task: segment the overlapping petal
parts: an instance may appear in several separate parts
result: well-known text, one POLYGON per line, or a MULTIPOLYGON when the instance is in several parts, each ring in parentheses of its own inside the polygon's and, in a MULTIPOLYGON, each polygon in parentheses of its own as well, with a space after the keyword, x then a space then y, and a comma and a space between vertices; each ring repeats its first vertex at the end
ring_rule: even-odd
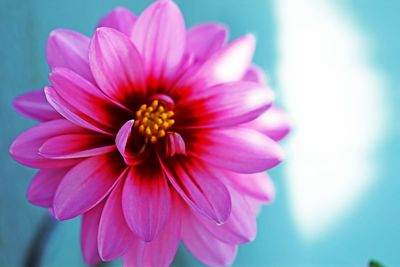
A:
POLYGON ((123 33, 128 36, 130 36, 137 18, 134 13, 127 9, 123 7, 118 7, 116 8, 115 8, 100 20, 98 27, 107 27, 115 29, 123 33))

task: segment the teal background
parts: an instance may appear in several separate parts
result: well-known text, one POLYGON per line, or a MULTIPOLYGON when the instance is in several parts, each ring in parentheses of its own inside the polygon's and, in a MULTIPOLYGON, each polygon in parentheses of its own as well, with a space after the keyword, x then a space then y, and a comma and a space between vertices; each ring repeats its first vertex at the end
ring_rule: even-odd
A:
MULTIPOLYGON (((400 125, 397 116, 400 112, 400 34, 399 1, 348 0, 338 2, 351 13, 358 25, 375 41, 374 62, 387 76, 389 84, 386 94, 390 96, 387 104, 391 114, 391 124, 378 152, 379 164, 379 181, 366 198, 353 212, 322 239, 312 244, 304 242, 296 231, 292 215, 290 214, 282 174, 283 165, 273 171, 272 176, 276 184, 278 198, 272 206, 265 207, 258 221, 259 228, 257 239, 252 243, 241 247, 234 266, 366 266, 370 259, 376 259, 390 266, 400 266, 400 207, 400 184, 399 180, 400 166, 400 125)), ((98 19, 117 5, 126 6, 139 13, 152 1, 146 0, 104 1, 0 0, 0 199, 0 266, 21 266, 35 232, 46 214, 45 210, 30 205, 25 198, 26 189, 35 171, 17 164, 8 156, 8 147, 17 134, 35 123, 18 115, 10 108, 13 98, 26 91, 43 87, 47 82, 48 69, 45 58, 45 44, 49 32, 56 28, 68 28, 90 35, 98 19)), ((273 87, 276 80, 276 33, 273 9, 274 2, 269 0, 209 0, 195 1, 181 0, 176 2, 181 6, 188 26, 205 21, 219 21, 230 26, 232 38, 251 31, 258 37, 258 49, 254 60, 268 72, 273 87)), ((79 218, 57 224, 43 252, 42 266, 83 266, 79 245, 79 218)), ((173 265, 180 266, 199 265, 185 249, 181 249, 173 265)), ((111 265, 119 266, 118 261, 111 265)))

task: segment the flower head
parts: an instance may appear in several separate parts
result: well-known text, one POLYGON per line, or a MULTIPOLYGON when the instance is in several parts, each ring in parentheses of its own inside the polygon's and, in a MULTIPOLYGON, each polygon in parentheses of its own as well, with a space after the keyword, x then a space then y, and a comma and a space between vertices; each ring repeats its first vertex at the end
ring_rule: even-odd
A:
POLYGON ((227 29, 220 24, 202 24, 187 30, 179 8, 171 0, 159 0, 150 6, 138 17, 126 9, 118 8, 103 18, 91 39, 71 30, 56 30, 51 33, 47 45, 47 56, 51 71, 49 78, 52 84, 42 90, 31 92, 17 98, 14 104, 19 112, 41 123, 21 134, 11 145, 10 152, 14 159, 27 166, 39 169, 28 190, 28 200, 36 205, 49 208, 51 215, 60 221, 82 215, 81 244, 85 260, 91 264, 101 261, 107 261, 122 256, 126 266, 165 266, 172 262, 180 240, 203 263, 211 265, 227 265, 235 259, 237 246, 254 239, 256 230, 255 219, 260 203, 270 202, 273 197, 273 187, 265 171, 277 165, 284 156, 278 143, 289 131, 288 121, 284 113, 272 105, 273 94, 265 84, 262 72, 251 64, 255 43, 253 35, 246 35, 226 45, 227 29))

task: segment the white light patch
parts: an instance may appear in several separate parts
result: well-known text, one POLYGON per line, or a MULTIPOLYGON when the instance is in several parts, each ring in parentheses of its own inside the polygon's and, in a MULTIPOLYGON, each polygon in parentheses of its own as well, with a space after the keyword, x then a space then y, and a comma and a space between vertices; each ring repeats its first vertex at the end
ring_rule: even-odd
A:
POLYGON ((278 23, 278 84, 283 93, 285 102, 294 121, 294 129, 287 148, 286 174, 291 207, 299 230, 307 240, 316 241, 350 211, 372 185, 375 177, 375 164, 372 158, 376 145, 384 130, 384 122, 383 81, 380 74, 369 64, 369 46, 365 36, 356 27, 346 13, 330 0, 275 0, 278 23))

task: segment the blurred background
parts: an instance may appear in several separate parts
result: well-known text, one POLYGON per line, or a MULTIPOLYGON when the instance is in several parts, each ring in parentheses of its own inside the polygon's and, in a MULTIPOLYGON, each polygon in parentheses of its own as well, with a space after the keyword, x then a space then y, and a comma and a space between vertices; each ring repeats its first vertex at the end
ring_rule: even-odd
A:
MULTIPOLYGON (((400 124, 398 118, 400 111, 400 18, 398 14, 400 2, 396 0, 210 0, 194 1, 176 0, 185 15, 187 26, 206 21, 218 21, 230 26, 232 39, 248 32, 256 34, 258 43, 255 60, 268 74, 270 86, 276 91, 278 103, 289 111, 294 122, 294 131, 284 143, 288 160, 270 173, 278 190, 274 205, 264 207, 258 219, 258 235, 255 241, 240 248, 235 266, 366 266, 371 259, 375 259, 387 266, 400 266, 400 178, 400 124)), ((15 136, 35 123, 13 112, 11 105, 13 98, 28 90, 40 88, 47 84, 48 69, 45 57, 45 45, 48 34, 55 28, 67 28, 91 35, 98 19, 116 6, 125 6, 139 14, 152 0, 105 1, 13 0, 0 0, 0 227, 0 266, 22 266, 31 255, 41 255, 40 266, 84 266, 79 247, 79 219, 53 224, 46 223, 46 210, 31 206, 24 197, 29 182, 35 171, 19 165, 9 157, 8 148, 15 136), (49 229, 48 235, 40 234, 43 228, 49 229), (41 240, 47 240, 41 248, 41 240)), ((196 266, 200 265, 185 249, 180 248, 174 266, 196 266)), ((120 266, 119 260, 104 266, 120 266)))

